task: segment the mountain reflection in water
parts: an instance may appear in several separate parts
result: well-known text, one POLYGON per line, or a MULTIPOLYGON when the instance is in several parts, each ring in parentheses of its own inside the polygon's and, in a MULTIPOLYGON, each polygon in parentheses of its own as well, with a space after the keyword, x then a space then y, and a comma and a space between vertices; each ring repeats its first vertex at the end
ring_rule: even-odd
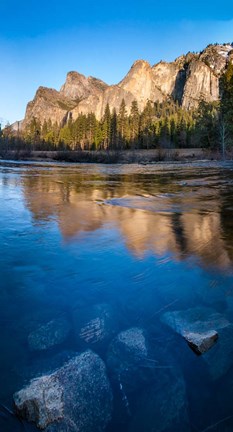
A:
MULTIPOLYGON (((204 265, 226 269, 232 265, 232 249, 230 233, 228 212, 224 207, 224 192, 227 192, 227 199, 231 201, 229 185, 213 172, 210 177, 203 180, 187 181, 187 176, 178 171, 178 179, 171 173, 148 174, 126 175, 95 175, 71 172, 67 174, 62 169, 50 174, 26 176, 21 183, 26 204, 32 213, 35 222, 56 220, 65 241, 70 241, 91 232, 107 226, 113 227, 117 229, 131 253, 141 258, 148 252, 153 252, 156 256, 161 256, 171 253, 176 260, 181 260, 191 256, 195 257, 204 265), (179 180, 184 177, 185 181, 179 180)), ((200 178, 201 172, 190 171, 188 177, 200 178)))

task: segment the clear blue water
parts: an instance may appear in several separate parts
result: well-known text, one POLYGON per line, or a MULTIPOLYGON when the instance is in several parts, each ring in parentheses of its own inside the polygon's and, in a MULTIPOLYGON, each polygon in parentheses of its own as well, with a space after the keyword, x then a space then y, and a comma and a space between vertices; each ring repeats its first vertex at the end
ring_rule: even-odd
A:
MULTIPOLYGON (((28 346, 28 336, 36 327, 65 314, 69 318, 74 308, 87 309, 95 304, 107 303, 117 310, 117 332, 136 326, 144 329, 155 351, 163 349, 162 356, 178 362, 185 380, 190 430, 200 432, 205 430, 224 431, 233 431, 233 351, 222 348, 222 354, 227 356, 227 367, 218 379, 211 378, 204 356, 196 356, 186 343, 160 321, 166 311, 181 310, 202 306, 210 307, 225 317, 229 322, 233 322, 233 164, 226 163, 162 164, 147 166, 133 165, 115 166, 42 163, 16 163, 0 161, 0 336, 1 340, 0 363, 0 403, 11 407, 13 393, 35 376, 52 366, 55 357, 64 353, 81 351, 82 347, 71 337, 53 350, 43 353, 32 353, 28 346)), ((130 397, 131 407, 144 406, 138 418, 132 408, 131 418, 119 419, 122 408, 116 401, 114 417, 108 431, 155 431, 153 416, 148 415, 149 404, 140 402, 139 394, 135 392, 130 397)), ((98 352, 106 360, 107 345, 98 352)), ((161 395, 163 399, 169 391, 169 386, 161 395)), ((227 343, 229 347, 233 342, 231 337, 227 343)))

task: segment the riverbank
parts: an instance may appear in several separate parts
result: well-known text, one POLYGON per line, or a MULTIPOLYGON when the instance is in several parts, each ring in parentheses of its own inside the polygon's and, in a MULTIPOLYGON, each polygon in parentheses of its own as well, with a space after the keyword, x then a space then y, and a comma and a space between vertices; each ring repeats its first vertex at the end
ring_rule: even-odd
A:
MULTIPOLYGON (((143 164, 160 162, 163 161, 167 161, 206 160, 221 160, 222 156, 220 152, 199 148, 187 148, 183 149, 161 149, 139 150, 109 151, 99 150, 101 151, 38 151, 16 150, 12 150, 0 155, 0 158, 5 159, 18 160, 47 161, 74 162, 93 163, 120 163, 124 164, 135 163, 143 164)), ((226 159, 232 160, 233 153, 229 152, 226 156, 226 159)))

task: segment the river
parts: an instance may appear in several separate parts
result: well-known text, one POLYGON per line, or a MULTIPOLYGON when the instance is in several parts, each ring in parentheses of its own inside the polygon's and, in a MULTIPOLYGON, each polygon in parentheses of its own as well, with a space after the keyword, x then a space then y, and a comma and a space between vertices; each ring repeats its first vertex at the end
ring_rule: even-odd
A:
MULTIPOLYGON (((35 377, 61 366, 72 354, 89 348, 97 352, 107 365, 110 342, 121 332, 131 328, 143 328, 151 354, 142 368, 154 377, 148 379, 137 372, 133 379, 141 381, 133 389, 121 382, 117 383, 108 370, 114 393, 114 413, 107 432, 200 431, 229 431, 233 430, 233 326, 233 245, 233 163, 202 162, 146 165, 91 165, 0 161, 0 332, 1 340, 0 363, 0 403, 11 408, 13 394, 35 377), (197 356, 175 328, 167 324, 168 314, 177 311, 197 311, 199 307, 199 320, 206 321, 212 313, 228 324, 220 329, 218 341, 207 353, 197 356), (77 327, 85 326, 85 320, 92 319, 96 305, 107 305, 112 311, 110 330, 99 346, 77 335, 77 327), (69 325, 67 337, 47 349, 33 349, 30 345, 30 335, 46 323, 65 318, 69 325), (182 408, 174 408, 176 393, 175 384, 182 381, 182 408), (173 414, 184 410, 184 425, 173 414), (164 403, 159 409, 153 408, 158 405, 158 392, 164 403), (157 361, 157 370, 153 370, 152 363, 157 361)), ((6 426, 6 430, 16 432, 18 426, 6 426)), ((213 330, 217 330, 213 319, 213 330)))

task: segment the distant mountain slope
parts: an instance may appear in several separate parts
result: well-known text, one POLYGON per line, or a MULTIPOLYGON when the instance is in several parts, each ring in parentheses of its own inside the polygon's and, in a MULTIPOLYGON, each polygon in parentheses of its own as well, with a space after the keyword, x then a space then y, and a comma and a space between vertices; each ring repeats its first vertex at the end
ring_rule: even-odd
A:
POLYGON ((110 86, 98 79, 82 75, 77 72, 69 72, 65 82, 59 91, 43 87, 38 89, 34 98, 27 106, 25 118, 22 124, 22 128, 26 127, 34 117, 42 123, 50 118, 52 122, 64 123, 70 116, 74 121, 80 113, 87 114, 93 112, 99 120, 104 112, 107 102, 111 110, 115 108, 118 112, 122 99, 124 99, 128 110, 133 100, 137 100, 140 110, 144 108, 148 100, 161 102, 169 98, 173 98, 185 109, 196 108, 201 98, 208 102, 218 100, 220 96, 219 80, 229 62, 233 62, 233 45, 229 44, 210 45, 200 53, 190 53, 181 56, 173 62, 161 62, 152 66, 144 60, 137 60, 132 66, 130 70, 120 83, 110 86))

